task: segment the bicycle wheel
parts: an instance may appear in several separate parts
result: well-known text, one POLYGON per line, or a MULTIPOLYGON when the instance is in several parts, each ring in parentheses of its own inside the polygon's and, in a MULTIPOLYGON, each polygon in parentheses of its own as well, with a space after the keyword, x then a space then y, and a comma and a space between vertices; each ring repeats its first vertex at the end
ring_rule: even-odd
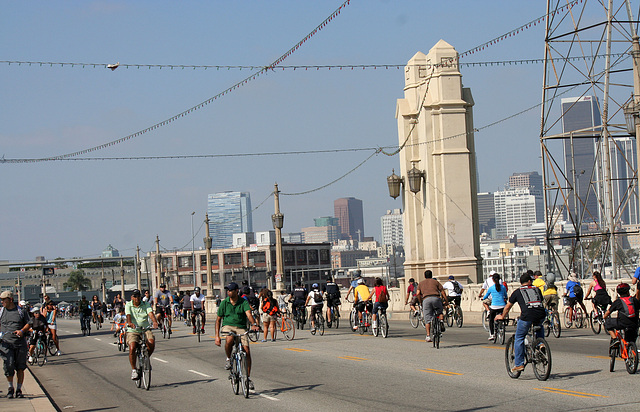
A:
POLYGON ((536 338, 533 345, 533 357, 534 373, 537 379, 541 381, 546 381, 549 377, 551 371, 552 363, 551 352, 547 341, 543 338, 536 338))
POLYGON ((248 334, 248 337, 251 342, 257 342, 259 334, 259 331, 250 330, 248 334))
POLYGON ((362 316, 362 320, 358 320, 358 331, 360 335, 362 335, 364 334, 366 330, 365 323, 365 313, 363 313, 362 316))
POLYGON ((515 365, 515 353, 514 348, 515 340, 515 336, 511 336, 507 342, 505 349, 505 364, 509 377, 516 379, 521 375, 521 371, 512 371, 512 369, 515 365))
POLYGON ((55 344, 55 343, 51 337, 49 337, 47 345, 48 352, 51 356, 55 356, 57 352, 57 348, 55 344))
POLYGON ((240 390, 239 364, 239 360, 234 353, 232 356, 233 361, 232 364, 232 368, 230 372, 229 378, 231 382, 232 388, 235 395, 238 395, 240 390))
POLYGON ((557 312, 554 312, 551 319, 551 325, 553 333, 553 335, 558 339, 561 335, 561 325, 559 315, 557 312))
POLYGON ((161 326, 163 338, 165 338, 165 340, 168 336, 168 331, 167 327, 166 320, 163 319, 162 324, 162 328, 161 326))
POLYGON ((338 329, 339 325, 339 318, 340 320, 339 312, 337 307, 334 307, 334 311, 332 313, 333 322, 335 330, 336 329, 338 329))
POLYGON ((409 313, 409 317, 410 321, 412 327, 417 328, 419 324, 420 320, 419 317, 419 311, 416 311, 412 308, 411 308, 409 313))
POLYGON ((432 338, 433 346, 437 349, 439 349, 440 343, 440 335, 441 337, 439 321, 436 317, 434 320, 436 322, 432 322, 432 338))
POLYGON ((378 316, 378 320, 376 325, 374 326, 372 323, 371 328, 371 329, 373 336, 377 337, 379 333, 379 322, 380 316, 378 316))
POLYGON ((453 309, 448 309, 445 316, 447 326, 450 327, 452 327, 454 322, 454 314, 453 309))
POLYGON ((565 328, 570 328, 572 324, 571 319, 571 310, 568 306, 564 311, 564 324, 565 328))
POLYGON ((388 334, 389 325, 388 324, 387 315, 384 313, 380 315, 378 322, 378 327, 383 338, 387 338, 388 334))
POLYGON ((143 360, 141 368, 142 370, 142 374, 141 378, 142 384, 145 390, 149 390, 151 381, 151 372, 150 359, 148 353, 145 348, 143 355, 143 360))
POLYGON ((458 328, 461 328, 463 325, 463 313, 461 308, 460 307, 456 307, 455 316, 456 324, 458 328))
POLYGON ((485 331, 489 332, 490 328, 489 327, 489 322, 487 316, 487 310, 485 309, 483 309, 482 314, 482 325, 485 330, 485 331))
POLYGON ((589 320, 591 328, 594 334, 599 334, 601 331, 601 325, 598 319, 598 314, 594 309, 590 314, 589 320))
POLYGON ((36 346, 35 355, 36 353, 36 361, 38 365, 38 366, 42 367, 46 362, 46 350, 43 342, 40 340, 36 346))
POLYGON ((619 351, 619 343, 617 347, 611 347, 611 341, 610 343, 609 353, 610 361, 610 372, 614 372, 615 365, 615 361, 619 351))
POLYGON ((201 336, 200 338, 201 332, 200 316, 198 314, 196 317, 196 329, 197 341, 200 342, 201 340, 201 336))
POLYGON ((138 349, 137 348, 138 352, 137 358, 138 360, 138 364, 136 368, 138 372, 138 379, 134 381, 135 384, 139 389, 142 385, 142 358, 139 348, 138 349))
POLYGON ((281 329, 286 339, 290 341, 295 338, 295 330, 294 325, 292 320, 288 318, 284 319, 283 318, 281 329))
POLYGON ((350 325, 351 330, 353 331, 353 329, 357 324, 356 317, 357 315, 355 311, 353 309, 350 313, 349 317, 350 325))
POLYGON ((247 375, 248 371, 247 370, 247 363, 246 354, 242 353, 240 355, 240 372, 241 384, 244 397, 248 399, 249 393, 249 378, 247 375))
POLYGON ((505 334, 506 336, 505 324, 504 322, 500 322, 500 324, 498 328, 498 335, 497 340, 502 346, 505 342, 505 334))
POLYGON ((550 335, 552 327, 551 326, 550 316, 549 313, 543 322, 542 327, 543 325, 544 333, 545 337, 548 337, 550 335))
POLYGON ((638 355, 637 348, 634 342, 629 342, 627 348, 627 358, 625 362, 626 369, 629 374, 635 374, 638 368, 638 355))
POLYGON ((582 328, 584 325, 584 314, 581 308, 580 307, 576 307, 575 312, 575 317, 574 315, 576 326, 576 328, 582 328))
POLYGON ((315 326, 310 329, 311 334, 314 335, 316 334, 317 328, 318 326, 317 317, 314 322, 315 326))
POLYGON ((324 317, 320 314, 317 318, 316 322, 316 326, 318 329, 320 335, 323 336, 325 331, 325 322, 324 317))
POLYGON ((87 324, 86 330, 87 332, 87 336, 90 336, 91 334, 91 324, 89 321, 87 324))

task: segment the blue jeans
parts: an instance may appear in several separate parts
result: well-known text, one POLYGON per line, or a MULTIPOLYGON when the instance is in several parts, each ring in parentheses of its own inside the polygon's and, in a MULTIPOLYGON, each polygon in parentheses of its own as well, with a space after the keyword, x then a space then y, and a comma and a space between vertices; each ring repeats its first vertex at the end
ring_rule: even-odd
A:
POLYGON ((541 329, 536 333, 536 337, 544 337, 544 331, 542 325, 543 319, 537 322, 527 321, 520 320, 518 320, 515 336, 514 350, 515 358, 515 366, 520 366, 524 365, 524 360, 525 356, 524 349, 524 340, 532 324, 534 324, 537 326, 541 326, 541 329))

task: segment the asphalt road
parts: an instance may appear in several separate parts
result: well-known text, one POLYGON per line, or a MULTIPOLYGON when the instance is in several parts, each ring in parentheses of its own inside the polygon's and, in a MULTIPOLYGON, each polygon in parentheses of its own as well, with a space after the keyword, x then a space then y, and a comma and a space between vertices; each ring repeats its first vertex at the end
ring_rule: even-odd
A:
POLYGON ((571 410, 637 409, 640 405, 640 374, 629 375, 620 360, 614 373, 609 373, 608 338, 604 333, 595 336, 590 329, 564 330, 561 339, 548 337, 553 359, 552 375, 547 382, 537 381, 529 365, 517 381, 508 377, 504 363, 504 347, 487 341, 488 334, 479 326, 447 329, 439 350, 424 341, 424 330, 414 329, 402 315, 390 322, 390 334, 387 339, 351 333, 343 324, 339 330, 327 329, 325 336, 312 336, 308 330, 297 331, 295 340, 252 344, 253 364, 252 378, 256 387, 248 400, 233 394, 224 368, 224 350, 214 345, 212 326, 200 344, 184 325, 177 324, 172 339, 164 340, 156 330, 157 348, 152 358, 152 388, 148 391, 136 388, 131 380, 127 355, 118 351, 108 328, 85 338, 80 334, 78 321, 62 320, 60 326, 62 356, 53 358, 43 367, 30 367, 60 410, 76 411, 117 410, 231 410, 239 407, 251 411, 279 409, 285 411, 317 410, 323 408, 340 411, 379 410, 473 410, 481 409, 502 410, 526 409, 571 410))

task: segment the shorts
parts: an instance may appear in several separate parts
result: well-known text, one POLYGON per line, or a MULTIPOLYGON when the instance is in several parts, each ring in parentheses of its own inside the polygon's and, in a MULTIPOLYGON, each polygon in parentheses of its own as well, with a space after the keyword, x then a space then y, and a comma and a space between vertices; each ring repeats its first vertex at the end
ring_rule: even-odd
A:
POLYGON ((414 295, 410 300, 410 302, 409 302, 411 306, 415 306, 419 304, 418 297, 414 295))
POLYGON ((322 313, 323 305, 319 304, 315 305, 313 305, 311 306, 310 315, 312 317, 317 313, 322 313))
POLYGON ((365 303, 367 308, 370 312, 372 309, 372 304, 370 301, 364 302, 366 301, 360 301, 355 304, 355 307, 358 312, 363 312, 365 309, 365 303))
POLYGON ((447 298, 449 302, 456 302, 454 303, 458 306, 460 306, 461 302, 461 296, 448 296, 447 298))
POLYGON ((28 347, 24 344, 17 346, 10 345, 4 342, 0 342, 0 355, 4 361, 3 365, 4 375, 7 377, 13 377, 16 370, 21 371, 27 368, 28 347))
POLYGON ((245 329, 229 325, 225 325, 220 329, 221 334, 227 334, 230 332, 236 333, 238 335, 242 335, 241 337, 241 342, 243 346, 248 347, 249 345, 249 340, 247 335, 243 335, 247 330, 245 329))
POLYGON ((581 298, 575 297, 568 297, 568 300, 569 306, 573 306, 572 307, 578 303, 582 302, 583 299, 580 297, 581 298))
POLYGON ((614 318, 608 317, 610 318, 605 319, 605 329, 609 331, 614 330, 619 330, 624 331, 624 338, 629 342, 634 342, 637 338, 637 332, 638 328, 637 326, 629 328, 625 326, 620 324, 618 318, 614 318))
POLYGON ((168 312, 170 315, 170 310, 161 305, 156 305, 156 309, 155 313, 157 314, 161 314, 165 317, 168 312))
POLYGON ((483 300, 483 304, 489 306, 491 305, 492 299, 490 295, 488 298, 483 300))
POLYGON ((600 289, 598 292, 597 290, 594 298, 594 302, 605 310, 611 303, 611 299, 609 295, 605 292, 600 292, 600 289))
POLYGON ((265 323, 269 323, 275 321, 276 319, 275 317, 266 313, 262 313, 261 318, 262 316, 262 322, 265 323))
POLYGON ((340 306, 341 302, 339 297, 335 297, 327 296, 327 307, 329 307, 340 306))
POLYGON ((48 324, 49 329, 53 330, 57 330, 57 326, 54 322, 53 324, 48 324))
MULTIPOLYGON (((139 343, 141 340, 142 336, 141 332, 127 332, 126 335, 126 343, 128 346, 132 343, 139 343)), ((145 333, 147 341, 154 341, 154 336, 151 330, 146 330, 145 333)))
POLYGON ((375 302, 373 305, 373 309, 372 314, 376 315, 377 314, 379 309, 381 309, 386 310, 388 307, 388 302, 375 302))
POLYGON ((550 310, 553 306, 556 310, 558 308, 559 300, 559 298, 557 294, 552 294, 550 295, 545 295, 543 296, 544 302, 544 307, 550 310))
POLYGON ((423 299, 423 313, 425 324, 430 323, 434 317, 442 313, 443 307, 442 301, 440 296, 428 296, 423 299))

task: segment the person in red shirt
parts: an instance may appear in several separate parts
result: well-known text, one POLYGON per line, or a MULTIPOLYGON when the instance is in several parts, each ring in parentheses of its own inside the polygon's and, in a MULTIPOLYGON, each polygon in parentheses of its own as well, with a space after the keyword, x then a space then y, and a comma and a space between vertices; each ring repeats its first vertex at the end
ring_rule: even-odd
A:
POLYGON ((377 327, 378 311, 380 309, 386 310, 388 307, 388 302, 390 298, 387 287, 383 283, 382 279, 378 277, 375 278, 374 287, 375 302, 373 305, 372 317, 373 327, 377 327))

